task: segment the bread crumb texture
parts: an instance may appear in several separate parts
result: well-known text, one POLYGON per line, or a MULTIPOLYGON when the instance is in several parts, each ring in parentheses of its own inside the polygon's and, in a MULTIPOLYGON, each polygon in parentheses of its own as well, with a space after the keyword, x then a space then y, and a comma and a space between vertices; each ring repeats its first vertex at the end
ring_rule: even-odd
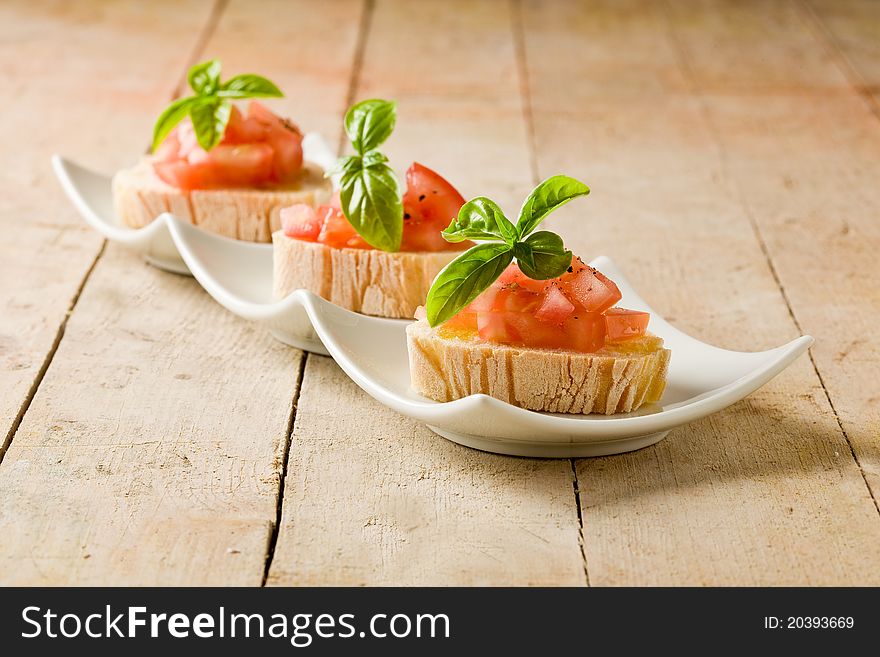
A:
POLYGON ((538 349, 486 343, 476 337, 444 336, 442 330, 431 329, 424 320, 406 327, 412 386, 416 392, 431 399, 446 402, 480 392, 524 408, 538 411, 579 414, 613 414, 633 411, 646 403, 658 401, 663 394, 671 351, 663 348, 663 340, 651 334, 618 346, 611 345, 598 352, 588 354, 557 350, 538 349))
POLYGON ((274 256, 273 292, 276 299, 282 299, 296 289, 307 289, 339 306, 369 315, 393 318, 412 318, 417 307, 423 304, 434 278, 440 270, 460 252, 400 252, 392 253, 376 250, 328 247, 324 244, 293 239, 279 231, 273 234, 274 256))
POLYGON ((120 171, 114 177, 112 183, 115 214, 120 222, 132 228, 139 228, 151 223, 160 213, 169 212, 181 219, 215 233, 235 239, 254 242, 270 243, 272 232, 281 229, 280 209, 294 204, 303 203, 315 206, 327 201, 332 191, 330 181, 324 178, 324 172, 316 165, 306 162, 297 180, 282 186, 264 189, 239 188, 183 191, 165 183, 155 174, 150 157, 146 157, 133 168, 120 171))

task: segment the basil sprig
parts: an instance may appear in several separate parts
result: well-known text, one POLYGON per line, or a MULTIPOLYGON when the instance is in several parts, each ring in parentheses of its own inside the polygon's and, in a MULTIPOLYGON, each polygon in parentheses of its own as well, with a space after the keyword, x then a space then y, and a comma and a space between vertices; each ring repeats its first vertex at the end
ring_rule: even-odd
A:
POLYGON ((540 183, 524 201, 515 226, 504 214, 497 204, 485 197, 478 197, 463 205, 458 216, 443 233, 444 238, 452 243, 467 240, 489 242, 474 246, 449 263, 436 277, 427 296, 426 307, 428 323, 433 327, 450 319, 494 283, 514 258, 525 275, 536 280, 545 280, 561 276, 571 264, 572 252, 565 249, 561 236, 549 231, 533 232, 550 213, 577 197, 589 194, 589 188, 581 182, 568 176, 556 175, 540 183))
POLYGON ((396 104, 379 98, 359 102, 351 107, 346 114, 344 121, 345 130, 356 154, 341 158, 335 169, 340 173, 340 197, 343 213, 357 233, 371 246, 386 251, 395 252, 400 249, 403 231, 403 208, 398 180, 392 168, 387 164, 388 158, 377 149, 392 133, 396 120, 396 104))
POLYGON ((222 140, 231 112, 233 100, 268 97, 282 97, 283 94, 274 83, 263 77, 252 74, 246 74, 235 76, 224 82, 220 81, 221 65, 220 60, 215 59, 192 66, 188 74, 187 80, 195 95, 175 100, 161 113, 154 127, 152 149, 156 149, 178 123, 186 117, 190 116, 198 143, 205 151, 210 150, 222 140))

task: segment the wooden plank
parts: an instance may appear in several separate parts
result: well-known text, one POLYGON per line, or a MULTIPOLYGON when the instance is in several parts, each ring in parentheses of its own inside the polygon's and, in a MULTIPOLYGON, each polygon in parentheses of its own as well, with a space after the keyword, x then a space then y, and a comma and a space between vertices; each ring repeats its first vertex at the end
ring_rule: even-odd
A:
MULTIPOLYGON (((278 344, 261 330, 228 314, 203 293, 195 281, 157 271, 111 246, 99 262, 71 318, 60 347, 0 469, 0 552, 15 583, 138 584, 261 584, 274 527, 292 411, 303 354, 278 344)), ((345 62, 353 59, 355 29, 340 28, 340 4, 284 3, 263 7, 273 13, 255 13, 243 3, 232 3, 200 57, 220 56, 229 70, 260 62, 238 55, 272 42, 276 67, 258 69, 289 91, 298 58, 334 33, 333 47, 327 52, 327 65, 336 77, 312 89, 308 79, 278 107, 299 118, 295 107, 331 88, 342 98, 349 83, 345 62), (311 29, 299 31, 307 14, 311 29), (261 34, 259 40, 243 39, 244 34, 261 34)), ((152 61, 164 42, 140 36, 144 59, 152 61)), ((138 134, 147 135, 152 117, 145 119, 138 134)))
POLYGON ((273 523, 292 398, 298 383, 300 352, 283 347, 260 330, 226 313, 189 278, 162 273, 111 245, 97 267, 69 323, 65 336, 0 469, 0 555, 5 584, 259 585, 273 523))
MULTIPOLYGON (((407 420, 379 405, 354 386, 330 359, 309 357, 292 440, 281 527, 268 584, 413 585, 581 584, 585 582, 570 464, 566 461, 523 460, 481 453, 448 443, 420 424, 407 420)), ((398 100, 398 125, 387 149, 398 170, 416 158, 448 176, 468 196, 486 193, 514 211, 531 185, 526 126, 523 121, 508 3, 493 2, 390 2, 379 0, 372 18, 357 97, 386 96, 398 100), (406 35, 403 57, 401 35, 406 35)))
POLYGON ((583 575, 570 467, 567 461, 520 459, 487 454, 446 442, 422 425, 391 412, 358 389, 329 358, 311 356, 307 364, 290 453, 281 528, 268 581, 269 585, 546 585, 583 583, 583 575))
POLYGON ((685 0, 665 3, 674 25, 671 35, 681 49, 685 65, 699 88, 705 91, 722 91, 727 94, 767 92, 812 93, 821 88, 823 93, 848 92, 848 81, 833 59, 816 39, 797 2, 787 0, 768 2, 761 0, 685 0))
MULTIPOLYGON (((845 58, 834 56, 833 46, 828 57, 850 81, 844 94, 828 94, 818 71, 785 54, 793 50, 786 40, 777 39, 768 55, 769 64, 783 79, 804 75, 810 82, 805 92, 817 97, 808 103, 790 93, 768 93, 757 110, 751 98, 708 91, 696 80, 696 88, 704 97, 707 119, 723 155, 726 170, 769 255, 792 314, 800 329, 818 338, 812 353, 815 366, 876 503, 880 495, 880 456, 877 449, 878 395, 873 385, 880 349, 866 338, 880 314, 880 275, 874 266, 876 248, 880 243, 880 227, 875 219, 880 208, 880 195, 875 182, 880 174, 880 126, 876 119, 877 106, 865 105, 859 96, 869 91, 857 79, 873 80, 879 69, 869 67, 873 51, 864 52, 856 45, 871 40, 869 35, 880 35, 880 12, 858 3, 842 3, 832 8, 820 2, 818 17, 826 16, 860 69, 854 77, 845 58)), ((717 32, 736 29, 725 4, 717 32)), ((787 35, 798 33, 794 26, 803 22, 792 16, 782 31, 787 35)), ((814 28, 815 51, 821 51, 825 34, 814 28)), ((808 22, 816 15, 806 3, 799 3, 808 22)))
POLYGON ((147 7, 133 3, 120 4, 3 2, 0 8, 0 80, 14 102, 5 107, 0 133, 8 153, 15 153, 0 182, 0 227, 4 235, 0 268, 0 457, 58 336, 63 321, 83 279, 98 254, 103 240, 83 223, 64 196, 52 174, 48 158, 54 152, 64 153, 100 170, 113 171, 144 149, 154 116, 167 101, 211 8, 203 3, 162 1, 147 7))
POLYGON ((817 338, 811 353, 824 385, 876 500, 880 499, 880 451, 877 446, 880 423, 880 389, 876 386, 880 347, 871 337, 880 315, 880 275, 875 264, 880 240, 880 191, 876 185, 880 174, 880 123, 854 91, 850 96, 825 98, 814 104, 787 97, 766 99, 757 115, 742 98, 708 98, 709 116, 724 147, 728 167, 741 192, 742 202, 758 227, 799 327, 817 338), (790 156, 809 152, 809 157, 790 156))
POLYGON ((263 0, 258 4, 241 0, 233 0, 226 7, 216 33, 206 46, 204 57, 219 57, 228 73, 257 72, 270 78, 286 93, 285 98, 269 101, 273 109, 288 115, 305 131, 319 131, 335 148, 340 130, 339 116, 347 109, 348 95, 357 39, 365 0, 336 0, 317 4, 308 0, 263 0))
POLYGON ((880 4, 871 0, 802 0, 807 12, 817 19, 823 29, 843 55, 865 86, 865 91, 880 99, 880 4))
MULTIPOLYGON (((676 431, 662 444, 624 456, 578 461, 577 470, 583 508, 587 564, 592 584, 865 584, 878 581, 876 544, 880 531, 876 508, 809 359, 803 358, 768 386, 730 409, 676 431)), ((588 257, 604 252, 618 260, 647 299, 667 317, 694 336, 728 348, 755 350, 777 345, 795 336, 797 329, 754 232, 738 181, 732 174, 701 96, 676 93, 676 78, 633 99, 631 89, 596 96, 590 103, 572 105, 554 79, 567 79, 589 86, 596 63, 589 57, 549 55, 540 46, 573 21, 567 12, 579 14, 578 25, 606 16, 611 4, 568 5, 565 12, 545 13, 540 3, 525 3, 523 20, 540 173, 564 171, 588 181, 594 191, 582 207, 567 206, 551 221, 574 250, 588 257)), ((725 77, 728 49, 702 50, 707 42, 728 43, 735 31, 765 33, 756 18, 745 24, 733 5, 711 5, 722 15, 710 19, 699 6, 675 10, 672 34, 662 6, 644 1, 638 5, 639 23, 628 22, 625 30, 595 30, 593 51, 613 53, 643 42, 649 44, 641 55, 656 70, 670 70, 680 61, 686 85, 730 95, 743 93, 737 104, 744 122, 759 115, 764 105, 747 96, 763 88, 798 95, 815 92, 795 75, 797 89, 780 87, 791 53, 805 51, 799 29, 784 30, 779 49, 762 71, 749 55, 735 80, 725 77), (671 41, 663 48, 649 47, 657 32, 670 34, 671 41), (696 34, 695 24, 708 32, 696 34)), ((786 147, 785 141, 769 131, 729 133, 730 139, 759 141, 779 154, 808 153, 786 147)), ((838 83, 833 72, 807 58, 820 87, 838 83)), ((613 79, 615 68, 600 74, 613 79)))

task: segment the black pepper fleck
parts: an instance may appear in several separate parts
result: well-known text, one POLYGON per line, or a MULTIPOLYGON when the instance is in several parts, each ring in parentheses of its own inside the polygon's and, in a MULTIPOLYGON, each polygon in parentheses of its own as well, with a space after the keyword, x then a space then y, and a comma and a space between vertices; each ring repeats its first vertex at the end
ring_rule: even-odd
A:
POLYGON ((419 200, 420 202, 424 200, 427 197, 425 196, 427 195, 423 194, 419 196, 419 200))
POLYGON ((568 274, 573 272, 573 268, 574 267, 570 266, 567 269, 568 274))
POLYGON ((404 219, 407 220, 411 218, 410 214, 408 213, 404 213, 404 219))

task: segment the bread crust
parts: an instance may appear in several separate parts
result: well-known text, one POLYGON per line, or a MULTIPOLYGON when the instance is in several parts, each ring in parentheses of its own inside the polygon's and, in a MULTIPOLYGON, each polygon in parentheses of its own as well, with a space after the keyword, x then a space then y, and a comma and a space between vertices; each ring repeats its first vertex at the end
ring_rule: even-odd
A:
POLYGON ((275 299, 282 299, 296 289, 307 289, 339 306, 364 314, 393 318, 412 318, 417 307, 422 304, 437 273, 450 261, 459 255, 460 251, 430 252, 389 252, 369 249, 337 248, 287 237, 281 230, 272 234, 274 261, 273 292, 275 299))
POLYGON ((474 335, 461 336, 432 328, 422 319, 406 327, 412 386, 417 393, 434 400, 444 402, 480 392, 521 407, 537 411, 580 414, 596 413, 607 414, 630 412, 649 402, 659 401, 663 392, 671 352, 663 347, 663 340, 651 334, 639 339, 644 352, 633 348, 638 345, 622 343, 619 347, 608 346, 593 354, 485 343, 474 335))
POLYGON ((150 223, 161 213, 170 212, 180 219, 227 237, 252 242, 270 242, 272 232, 280 228, 280 209, 297 203, 304 203, 315 206, 328 200, 332 190, 330 181, 324 178, 324 171, 312 163, 305 163, 298 179, 282 187, 263 189, 238 188, 184 191, 167 184, 156 175, 152 165, 152 157, 146 156, 135 167, 119 171, 113 178, 112 185, 115 213, 122 223, 133 228, 140 228, 150 223))

